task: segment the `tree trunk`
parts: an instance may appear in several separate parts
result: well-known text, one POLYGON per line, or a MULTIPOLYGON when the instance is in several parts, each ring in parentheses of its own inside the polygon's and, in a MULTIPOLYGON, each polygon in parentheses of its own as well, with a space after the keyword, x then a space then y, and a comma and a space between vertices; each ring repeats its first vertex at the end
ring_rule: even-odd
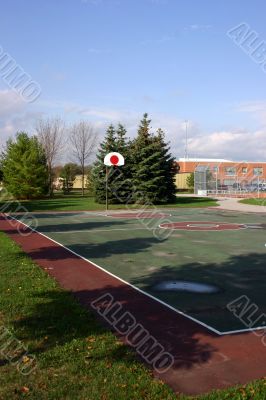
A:
POLYGON ((53 195, 53 183, 52 172, 52 168, 53 167, 49 166, 48 171, 49 176, 49 180, 48 185, 49 185, 48 192, 49 197, 52 197, 53 195))
POLYGON ((85 174, 84 170, 84 166, 82 166, 82 196, 84 196, 84 176, 85 174))

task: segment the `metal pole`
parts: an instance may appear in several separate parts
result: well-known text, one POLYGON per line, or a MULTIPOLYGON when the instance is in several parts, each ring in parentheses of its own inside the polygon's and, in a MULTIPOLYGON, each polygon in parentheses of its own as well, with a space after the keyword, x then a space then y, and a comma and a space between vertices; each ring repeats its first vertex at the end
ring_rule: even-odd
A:
POLYGON ((218 188, 218 165, 216 168, 216 194, 217 196, 218 188))
POLYGON ((106 165, 106 211, 108 211, 108 169, 106 165))
POLYGON ((189 158, 188 157, 188 141, 187 130, 188 120, 185 120, 185 134, 186 132, 185 141, 185 159, 189 158))

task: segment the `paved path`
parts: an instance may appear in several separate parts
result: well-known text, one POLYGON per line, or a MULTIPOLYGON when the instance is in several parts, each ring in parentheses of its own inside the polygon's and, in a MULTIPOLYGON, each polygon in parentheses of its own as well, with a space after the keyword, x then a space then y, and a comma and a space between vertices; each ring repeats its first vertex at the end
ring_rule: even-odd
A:
MULTIPOLYGON (((239 200, 243 200, 243 198, 232 198, 218 197, 214 196, 218 201, 219 207, 223 208, 223 209, 239 211, 248 212, 266 213, 266 197, 265 200, 265 206, 248 205, 248 204, 239 203, 239 200)), ((192 197, 190 196, 197 197, 203 197, 193 194, 178 194, 178 197, 192 197)))
POLYGON ((239 203, 240 198, 218 198, 218 200, 219 206, 223 208, 223 209, 239 211, 248 212, 253 212, 266 213, 266 198, 265 201, 265 206, 248 205, 248 204, 239 203))

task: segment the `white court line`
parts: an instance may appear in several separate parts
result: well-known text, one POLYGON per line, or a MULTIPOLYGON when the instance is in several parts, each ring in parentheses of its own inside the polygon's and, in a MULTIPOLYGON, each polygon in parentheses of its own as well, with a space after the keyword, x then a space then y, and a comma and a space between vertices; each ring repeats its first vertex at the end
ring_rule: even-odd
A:
POLYGON ((127 211, 129 212, 123 211, 119 212, 116 212, 108 214, 102 214, 102 216, 105 216, 111 218, 115 218, 120 216, 126 214, 129 216, 127 217, 122 216, 123 219, 130 219, 131 216, 134 216, 138 218, 135 218, 139 220, 144 219, 140 217, 143 215, 145 220, 145 214, 147 214, 151 215, 150 219, 153 219, 153 216, 156 216, 156 219, 160 219, 157 216, 161 214, 161 217, 170 217, 173 215, 171 214, 159 212, 154 213, 147 211, 141 213, 139 212, 133 211, 135 212, 127 211))
MULTIPOLYGON (((165 227, 160 224, 159 227, 159 228, 167 230, 181 230, 191 232, 225 232, 225 231, 229 232, 248 229, 248 226, 242 223, 224 223, 220 222, 220 225, 217 226, 221 226, 225 224, 236 225, 243 225, 238 227, 233 228, 221 229, 214 230, 210 229, 188 229, 186 228, 191 226, 189 224, 185 226, 181 227, 171 227, 167 226, 165 227)), ((198 223, 202 225, 204 221, 194 221, 192 222, 196 225, 198 223)), ((189 222, 187 221, 182 221, 179 223, 185 222, 189 222)), ((209 226, 212 223, 208 223, 209 226)), ((175 222, 171 223, 174 224, 175 224, 175 222)))
POLYGON ((212 327, 202 322, 191 316, 186 314, 180 310, 170 305, 148 293, 128 282, 108 271, 102 267, 77 253, 66 246, 33 228, 29 227, 28 225, 13 217, 8 214, 4 213, 7 217, 17 221, 21 224, 25 226, 32 231, 39 234, 47 239, 51 241, 70 252, 79 258, 93 265, 97 268, 128 286, 143 294, 166 307, 179 314, 206 328, 220 336, 233 334, 238 333, 251 332, 257 330, 265 330, 266 328, 265 326, 261 327, 253 328, 238 330, 227 331, 223 332, 219 331, 212 327))

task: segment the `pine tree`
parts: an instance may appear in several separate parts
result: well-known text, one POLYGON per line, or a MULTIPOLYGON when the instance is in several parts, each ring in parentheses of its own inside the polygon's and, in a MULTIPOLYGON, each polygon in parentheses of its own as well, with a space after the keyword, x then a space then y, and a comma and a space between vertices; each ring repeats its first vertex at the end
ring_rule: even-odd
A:
POLYGON ((170 152, 169 144, 165 142, 165 136, 163 131, 159 128, 157 131, 155 138, 154 136, 155 147, 157 151, 155 150, 156 157, 154 170, 157 181, 157 192, 155 197, 154 195, 154 202, 159 204, 160 203, 166 203, 175 202, 176 198, 176 192, 177 190, 175 182, 175 177, 178 172, 179 168, 175 161, 170 152))
POLYGON ((104 203, 106 198, 106 168, 103 163, 105 155, 106 155, 110 152, 118 152, 124 156, 125 160, 125 165, 120 167, 116 166, 107 168, 108 176, 108 199, 109 203, 129 203, 133 201, 131 193, 132 189, 131 172, 131 164, 129 160, 130 154, 128 141, 126 137, 126 130, 122 124, 118 124, 116 131, 113 125, 110 125, 107 130, 105 139, 101 144, 97 156, 97 160, 94 166, 92 174, 93 183, 96 201, 100 203, 104 203))
POLYGON ((156 159, 154 138, 150 131, 150 126, 151 120, 147 119, 149 114, 145 113, 139 125, 137 137, 132 144, 132 151, 134 163, 133 162, 133 167, 134 197, 135 201, 141 203, 154 203, 156 192, 158 190, 157 185, 157 180, 155 175, 156 165, 156 159))
POLYGON ((154 136, 150 131, 150 126, 151 120, 148 119, 148 115, 144 114, 143 118, 140 123, 138 131, 138 135, 133 145, 134 161, 135 159, 133 170, 133 178, 135 189, 135 201, 142 203, 149 203, 154 204, 167 203, 175 200, 176 187, 175 184, 175 175, 177 172, 177 168, 173 158, 169 152, 169 148, 167 143, 165 143, 163 131, 160 128, 154 136))
POLYGON ((116 132, 117 142, 117 151, 122 154, 125 159, 125 165, 119 167, 115 167, 116 173, 116 178, 113 187, 114 190, 119 203, 128 204, 133 202, 132 191, 133 190, 132 183, 132 159, 130 149, 130 143, 126 136, 127 132, 125 128, 122 124, 118 124, 116 132))
POLYGON ((18 199, 27 199, 39 197, 47 193, 48 187, 48 175, 45 154, 36 137, 29 137, 25 132, 21 132, 16 135, 16 141, 8 140, 6 149, 3 160, 3 177, 5 188, 18 199))
MULTIPOLYGON (((104 164, 104 157, 110 152, 117 151, 117 142, 115 129, 112 123, 108 128, 106 132, 106 136, 104 140, 100 145, 97 156, 97 160, 93 167, 92 176, 95 198, 96 202, 100 203, 104 203, 106 199, 106 168, 104 164)), ((113 167, 108 167, 108 186, 111 187, 112 183, 113 176, 114 174, 113 167)), ((116 199, 112 192, 108 191, 108 197, 110 203, 115 203, 116 199)))

